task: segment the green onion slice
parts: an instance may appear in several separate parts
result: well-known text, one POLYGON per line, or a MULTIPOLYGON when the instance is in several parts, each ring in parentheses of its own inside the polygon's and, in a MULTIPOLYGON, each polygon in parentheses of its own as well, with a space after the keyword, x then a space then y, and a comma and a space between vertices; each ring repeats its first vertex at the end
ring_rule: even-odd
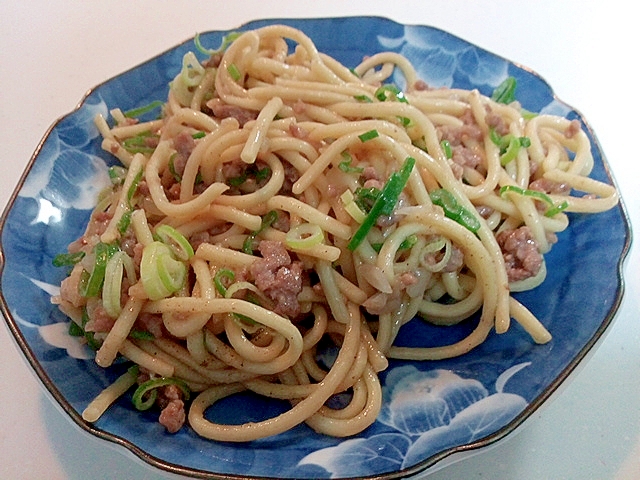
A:
POLYGON ((271 226, 278 218, 278 214, 275 210, 271 210, 263 217, 260 229, 253 232, 246 238, 243 244, 242 252, 252 255, 253 253, 253 243, 256 237, 263 231, 267 228, 271 226))
POLYGON ((393 211, 401 193, 409 179, 412 170, 415 164, 415 159, 411 157, 407 157, 399 171, 392 174, 389 179, 380 192, 371 209, 360 226, 351 239, 347 246, 350 251, 355 250, 366 237, 373 226, 381 215, 391 215, 393 211))
POLYGON ((121 312, 121 290, 124 271, 124 262, 122 256, 127 254, 122 251, 117 251, 108 261, 105 270, 105 278, 102 293, 102 298, 103 306, 107 314, 113 318, 117 318, 121 312))
POLYGON ((186 279, 187 271, 186 265, 182 262, 174 258, 172 251, 169 246, 159 241, 154 241, 144 247, 140 267, 140 275, 143 287, 149 299, 154 300, 165 298, 179 290, 183 286, 186 279))
POLYGON ((201 42, 199 33, 195 34, 194 43, 197 49, 202 53, 210 56, 225 51, 231 43, 237 39, 243 32, 232 32, 222 38, 221 44, 218 49, 207 49, 203 46, 201 42))
POLYGON ((72 320, 69 330, 70 334, 78 333, 78 328, 81 333, 76 336, 84 336, 88 346, 93 350, 96 351, 101 347, 101 342, 95 339, 94 332, 90 331, 86 331, 85 327, 89 320, 88 312, 85 306, 82 310, 81 324, 80 326, 76 324, 72 320))
POLYGON ((157 100, 146 105, 126 111, 123 113, 125 117, 132 118, 136 118, 156 109, 164 105, 163 101, 157 100))
POLYGON ((133 137, 128 138, 122 141, 122 145, 128 152, 133 154, 138 153, 151 153, 156 149, 148 145, 146 141, 149 138, 156 138, 159 136, 149 131, 145 131, 133 137))
POLYGON ((514 77, 508 77, 492 92, 491 99, 499 103, 507 104, 512 103, 515 99, 515 93, 517 82, 514 77))
POLYGON ((154 340, 154 335, 150 332, 142 330, 135 330, 131 329, 129 333, 128 337, 137 340, 154 340))
POLYGON ((160 240, 171 248, 174 254, 179 260, 186 261, 190 259, 194 254, 193 248, 185 236, 176 229, 168 225, 164 224, 156 227, 155 234, 160 240))
POLYGON ((355 201, 355 198, 352 192, 348 188, 340 197, 344 207, 347 212, 357 223, 361 224, 364 220, 366 216, 365 211, 364 213, 355 201))
POLYGON ((117 165, 115 166, 111 166, 108 170, 108 175, 110 180, 113 185, 120 185, 124 182, 127 172, 127 168, 117 165))
POLYGON ((520 187, 513 185, 506 185, 501 187, 499 191, 500 196, 503 196, 507 193, 514 193, 525 196, 531 197, 546 203, 549 207, 545 213, 545 216, 551 217, 565 210, 569 205, 567 201, 564 201, 556 205, 551 197, 543 192, 530 189, 523 189, 520 187))
POLYGON ((288 247, 298 250, 302 250, 310 248, 323 242, 324 238, 323 232, 320 226, 316 224, 306 223, 301 223, 288 231, 285 238, 285 242, 288 247))
POLYGON ((178 378, 168 377, 163 377, 159 378, 154 378, 147 381, 138 386, 132 397, 132 402, 136 409, 142 411, 147 410, 153 406, 157 397, 157 388, 164 387, 170 385, 175 385, 180 388, 183 394, 184 400, 189 400, 191 394, 190 389, 186 383, 178 378))
POLYGON ((68 266, 72 266, 78 263, 85 256, 85 252, 81 251, 71 253, 65 253, 57 254, 52 260, 52 265, 56 267, 68 266))
POLYGON ((363 94, 361 95, 355 95, 354 98, 356 100, 359 102, 366 103, 371 103, 374 101, 368 96, 363 94))
POLYGON ((500 157, 500 162, 502 166, 506 165, 510 162, 515 159, 520 149, 520 143, 519 139, 514 136, 510 135, 508 143, 506 148, 504 152, 500 157))
POLYGON ((214 280, 214 285, 218 293, 222 296, 226 296, 227 291, 227 287, 224 282, 224 279, 226 279, 230 282, 233 283, 235 279, 235 275, 233 271, 228 269, 222 269, 217 271, 214 277, 213 282, 214 280))
POLYGON ((119 250, 118 246, 114 244, 107 244, 100 242, 94 247, 95 261, 93 267, 85 284, 82 285, 81 294, 86 297, 94 297, 98 296, 102 288, 105 276, 106 264, 113 254, 119 250))
POLYGON ((408 101, 401 90, 394 84, 385 84, 378 88, 374 94, 375 97, 380 101, 396 101, 404 103, 408 103, 408 101))
POLYGON ((478 231, 481 225, 476 216, 458 203, 454 195, 446 189, 442 188, 430 192, 430 197, 433 203, 443 208, 445 216, 455 221, 474 233, 478 231))
POLYGON ((363 143, 370 140, 377 138, 379 136, 379 132, 377 130, 373 129, 373 130, 368 131, 358 136, 358 137, 363 143))
POLYGON ((443 151, 447 159, 451 159, 453 155, 452 148, 450 142, 447 140, 442 140, 440 144, 443 151))
POLYGON ((490 138, 493 143, 500 148, 500 161, 502 166, 506 165, 514 159, 515 159, 521 147, 527 148, 532 144, 529 138, 525 136, 521 137, 516 137, 511 134, 500 136, 494 129, 490 129, 490 138))
POLYGON ((364 171, 364 167, 356 167, 352 166, 353 159, 350 153, 344 150, 341 155, 344 160, 338 164, 338 168, 342 171, 346 173, 361 173, 364 171))
POLYGON ((239 81, 241 79, 242 75, 238 67, 233 63, 232 63, 228 65, 227 70, 231 77, 235 82, 239 81))

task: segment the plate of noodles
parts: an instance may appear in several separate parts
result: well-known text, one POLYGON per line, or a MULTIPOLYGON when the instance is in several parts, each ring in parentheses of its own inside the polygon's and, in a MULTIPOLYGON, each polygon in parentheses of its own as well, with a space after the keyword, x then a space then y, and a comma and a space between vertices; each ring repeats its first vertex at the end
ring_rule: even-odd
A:
POLYGON ((395 478, 435 469, 454 454, 479 449, 507 436, 544 403, 596 346, 612 321, 623 294, 621 265, 631 243, 629 223, 598 140, 581 114, 555 97, 549 85, 535 73, 436 28, 402 25, 383 18, 357 18, 257 20, 230 32, 207 31, 92 89, 75 110, 57 121, 42 140, 2 217, 2 310, 24 355, 54 398, 80 427, 98 437, 122 445, 154 467, 200 478, 395 478))

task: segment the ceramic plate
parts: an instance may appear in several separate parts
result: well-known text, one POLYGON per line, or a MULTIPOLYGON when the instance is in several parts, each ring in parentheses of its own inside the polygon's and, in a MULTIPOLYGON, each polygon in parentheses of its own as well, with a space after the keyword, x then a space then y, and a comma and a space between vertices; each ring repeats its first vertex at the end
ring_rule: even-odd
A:
MULTIPOLYGON (((217 443, 201 439, 186 427, 176 435, 166 434, 153 414, 135 412, 128 398, 123 398, 94 425, 82 421, 81 412, 93 397, 120 374, 125 365, 106 370, 97 367, 85 350, 66 334, 68 321, 49 301, 66 272, 51 265, 52 258, 82 233, 99 189, 106 184, 108 159, 100 150, 100 139, 91 119, 117 106, 125 110, 167 97, 168 82, 179 72, 183 54, 195 46, 192 39, 90 90, 77 109, 55 123, 37 149, 2 218, 2 248, 1 305, 9 327, 27 359, 49 391, 73 420, 92 434, 123 446, 154 466, 177 473, 207 478, 225 475, 255 477, 304 478, 391 478, 434 469, 454 453, 482 448, 510 434, 539 408, 596 346, 611 323, 622 296, 621 264, 630 244, 630 226, 622 205, 599 215, 571 215, 571 223, 547 257, 548 277, 539 288, 516 296, 537 315, 555 337, 550 343, 539 347, 515 324, 506 335, 491 335, 483 345, 461 358, 435 362, 393 362, 383 374, 384 407, 375 424, 354 438, 338 439, 318 435, 304 425, 274 437, 245 444, 217 443)), ((357 17, 334 19, 281 20, 255 21, 239 29, 252 29, 272 23, 285 23, 304 30, 321 50, 354 67, 363 57, 385 49, 403 53, 416 65, 420 75, 429 85, 478 89, 487 95, 509 74, 518 80, 517 99, 530 111, 552 113, 580 120, 590 136, 595 158, 593 177, 611 183, 613 179, 594 134, 577 111, 557 99, 548 84, 538 75, 441 30, 423 26, 406 26, 381 18, 357 17)), ((215 418, 232 421, 239 416, 248 419, 273 415, 283 406, 246 394, 215 406, 215 418)), ((452 342, 472 326, 472 321, 453 328, 430 327, 421 322, 411 322, 400 331, 399 345, 424 344, 430 339, 452 342)), ((217 46, 226 32, 209 32, 201 36, 203 45, 217 46)))

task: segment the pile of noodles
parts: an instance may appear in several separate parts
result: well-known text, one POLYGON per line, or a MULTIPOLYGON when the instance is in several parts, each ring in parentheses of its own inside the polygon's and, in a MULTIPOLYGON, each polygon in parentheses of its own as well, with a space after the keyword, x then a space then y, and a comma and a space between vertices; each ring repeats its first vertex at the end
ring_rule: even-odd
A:
POLYGON ((112 168, 113 185, 101 196, 84 235, 68 247, 72 271, 54 300, 96 350, 96 363, 105 368, 122 356, 136 365, 98 396, 84 411, 85 420, 95 421, 115 399, 137 384, 133 403, 144 410, 161 399, 165 426, 173 432, 186 420, 199 435, 216 440, 245 441, 277 434, 305 422, 321 434, 351 436, 373 423, 381 406, 381 388, 377 373, 386 368, 388 358, 427 360, 460 356, 482 343, 492 330, 504 334, 513 318, 540 344, 551 340, 546 328, 509 292, 533 288, 545 279, 544 255, 568 224, 567 212, 595 213, 611 208, 618 202, 615 188, 587 177, 593 165, 589 139, 574 120, 524 111, 514 97, 512 78, 491 99, 475 91, 427 87, 405 57, 392 53, 376 53, 351 70, 318 50, 301 31, 283 26, 271 26, 233 36, 220 50, 208 51, 204 63, 188 53, 156 120, 138 121, 135 112, 111 111, 111 118, 96 118, 105 151, 118 158, 122 166, 112 168), (215 424, 204 413, 217 400, 244 390, 291 402, 289 411, 260 422, 231 425, 215 424), (444 326, 464 321, 479 311, 479 319, 469 336, 450 345, 411 348, 393 345, 404 323, 425 321, 444 326), (329 408, 326 400, 347 391, 349 400, 342 408, 329 408), (395 70, 406 80, 402 90, 390 81, 395 70), (336 353, 331 362, 319 360, 330 345, 336 353))

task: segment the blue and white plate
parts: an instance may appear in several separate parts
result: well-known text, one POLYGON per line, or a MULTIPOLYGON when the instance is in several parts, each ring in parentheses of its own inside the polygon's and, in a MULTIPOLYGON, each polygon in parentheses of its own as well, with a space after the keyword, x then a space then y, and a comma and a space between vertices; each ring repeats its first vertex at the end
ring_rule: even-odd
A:
MULTIPOLYGON (((9 327, 27 359, 53 397, 76 423, 92 434, 125 447, 152 465, 173 472, 205 478, 229 476, 296 478, 395 478, 435 468, 454 453, 480 449, 510 434, 540 407, 597 345, 611 324, 623 292, 621 265, 630 245, 630 226, 623 205, 597 215, 571 215, 571 223, 547 257, 548 277, 538 289, 517 296, 554 335, 551 343, 536 346, 517 324, 504 335, 492 334, 483 345, 461 358, 428 362, 393 362, 383 374, 384 406, 376 423, 354 438, 338 439, 318 435, 304 425, 274 437, 245 444, 218 443, 201 439, 187 428, 174 435, 165 433, 153 414, 142 414, 134 410, 128 398, 123 398, 94 425, 82 421, 81 412, 92 398, 120 374, 125 365, 104 371, 66 332, 68 320, 49 301, 66 272, 51 265, 52 258, 82 233, 99 189, 108 182, 107 167, 112 161, 101 150, 99 136, 91 119, 115 106, 125 110, 166 98, 168 83, 180 69, 183 53, 195 49, 192 39, 90 90, 78 108, 55 123, 37 149, 2 218, 1 306, 9 327)), ((577 111, 557 99, 548 84, 534 73, 436 28, 402 25, 383 18, 357 17, 349 18, 256 21, 240 27, 240 31, 280 22, 302 29, 316 42, 318 49, 353 67, 365 56, 384 50, 400 51, 415 64, 422 78, 431 85, 480 90, 487 95, 508 75, 518 80, 517 97, 528 111, 542 111, 580 120, 590 136, 595 158, 593 177, 610 183, 614 182, 594 133, 577 111)), ((233 422, 274 416, 284 405, 245 394, 213 407, 216 420, 233 422)), ((397 343, 404 345, 452 342, 474 326, 473 319, 457 327, 439 328, 417 321, 404 326, 397 343)), ((218 46, 226 31, 202 34, 203 45, 218 46)))

